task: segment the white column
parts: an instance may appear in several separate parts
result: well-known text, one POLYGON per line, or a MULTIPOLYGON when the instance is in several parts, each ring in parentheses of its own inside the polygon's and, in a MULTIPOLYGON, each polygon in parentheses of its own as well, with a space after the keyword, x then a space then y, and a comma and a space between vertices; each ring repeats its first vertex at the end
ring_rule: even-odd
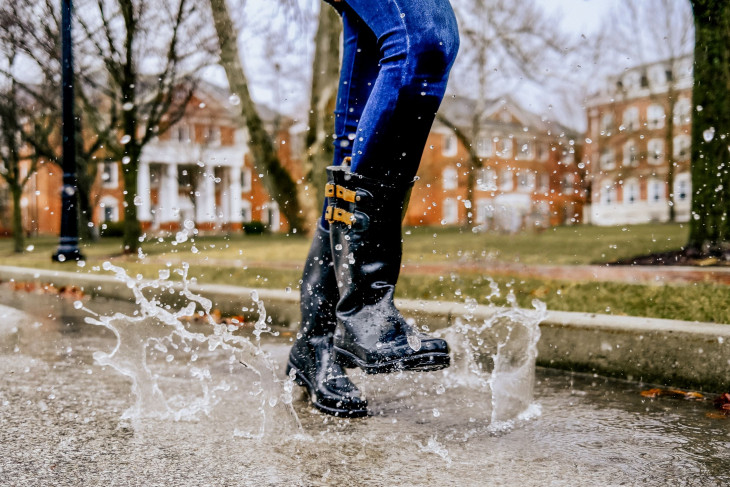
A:
POLYGON ((219 219, 221 224, 230 224, 230 211, 231 207, 230 202, 230 174, 230 168, 223 166, 220 183, 217 184, 221 191, 220 198, 219 219))
POLYGON ((137 216, 138 220, 146 222, 152 222, 151 207, 150 182, 150 170, 149 163, 145 162, 140 162, 137 175, 137 200, 141 203, 137 207, 137 216))
POLYGON ((215 221, 215 196, 214 167, 210 166, 206 166, 197 183, 196 210, 196 223, 209 223, 215 221))
POLYGON ((229 190, 228 188, 230 202, 229 207, 229 212, 230 210, 228 221, 231 223, 242 223, 242 203, 241 196, 242 192, 241 181, 241 168, 237 166, 229 167, 229 190))
POLYGON ((178 168, 176 163, 166 164, 165 170, 162 175, 162 180, 160 186, 160 192, 158 210, 160 214, 159 222, 168 222, 177 221, 180 217, 175 213, 178 209, 178 168))

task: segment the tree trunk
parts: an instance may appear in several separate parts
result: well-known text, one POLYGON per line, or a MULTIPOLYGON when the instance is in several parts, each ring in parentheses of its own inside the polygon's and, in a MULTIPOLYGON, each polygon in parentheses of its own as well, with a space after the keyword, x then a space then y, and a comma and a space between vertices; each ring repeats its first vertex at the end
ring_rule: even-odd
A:
POLYGON ((305 229, 303 216, 299 199, 299 189, 286 168, 282 165, 271 137, 266 131, 249 92, 248 85, 239 55, 235 30, 225 0, 210 0, 216 32, 219 41, 221 65, 224 67, 231 91, 237 95, 241 101, 241 110, 249 135, 249 145, 251 149, 256 172, 264 175, 262 182, 270 196, 277 202, 282 213, 286 218, 293 233, 305 229))
POLYGON ((130 163, 122 165, 122 171, 125 191, 124 198, 124 204, 123 249, 124 254, 136 253, 140 245, 139 239, 142 233, 140 223, 137 217, 137 208, 135 204, 135 200, 137 184, 139 152, 134 156, 130 150, 130 163))
POLYGON ((310 105, 309 126, 306 138, 307 162, 305 169, 306 178, 315 195, 314 209, 318 211, 324 206, 324 188, 326 180, 326 167, 333 162, 334 150, 332 143, 332 134, 334 134, 334 111, 336 103, 339 77, 339 49, 341 28, 341 18, 335 10, 323 4, 319 12, 318 28, 315 38, 315 48, 312 75, 313 75, 310 105))
MULTIPOLYGON (((668 165, 666 178, 669 197, 668 206, 669 204, 669 222, 676 222, 676 198, 674 192, 675 166, 674 155, 674 131, 675 127, 674 120, 674 111, 676 103, 676 92, 671 85, 668 91, 668 104, 667 125, 665 137, 665 152, 668 165)), ((671 66, 674 67, 674 62, 671 66)))
POLYGON ((696 108, 693 114, 692 127, 692 182, 693 186, 692 209, 688 247, 701 253, 730 252, 730 223, 728 214, 730 207, 730 52, 730 3, 725 0, 692 0, 696 33, 695 40, 693 102, 696 108))
POLYGON ((24 231, 22 223, 22 210, 21 205, 22 189, 23 188, 15 184, 11 184, 11 190, 13 202, 13 215, 12 220, 13 242, 13 249, 15 253, 21 253, 24 251, 25 241, 24 231))

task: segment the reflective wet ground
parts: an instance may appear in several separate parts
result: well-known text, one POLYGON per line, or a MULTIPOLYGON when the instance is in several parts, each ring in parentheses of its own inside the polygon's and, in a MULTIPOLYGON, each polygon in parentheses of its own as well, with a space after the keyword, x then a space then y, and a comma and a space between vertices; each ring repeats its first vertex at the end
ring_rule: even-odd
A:
MULTIPOLYGON (((374 415, 366 419, 344 420, 324 416, 311 409, 297 390, 294 405, 303 427, 300 432, 282 415, 259 441, 244 437, 260 424, 256 398, 240 388, 229 391, 211 412, 194 421, 152 420, 121 420, 122 413, 133 404, 129 381, 112 370, 94 364, 93 352, 110 350, 116 341, 106 329, 83 323, 84 312, 70 302, 55 297, 2 291, 0 298, 0 354, 0 485, 292 485, 389 485, 499 485, 540 486, 686 485, 709 486, 730 485, 730 421, 706 417, 713 411, 711 402, 690 402, 667 398, 646 399, 639 392, 649 386, 539 369, 535 397, 541 408, 541 416, 517 422, 510 430, 496 432, 489 427, 489 399, 478 390, 441 373, 366 377, 354 373, 354 378, 368 396, 374 415)), ((176 387, 194 386, 184 379, 184 364, 162 360, 154 367, 179 380, 176 387)), ((238 375, 241 366, 211 352, 199 360, 238 375)), ((290 337, 283 336, 265 346, 283 367, 290 337)), ((128 308, 125 304, 100 301, 86 304, 97 311, 128 308)))

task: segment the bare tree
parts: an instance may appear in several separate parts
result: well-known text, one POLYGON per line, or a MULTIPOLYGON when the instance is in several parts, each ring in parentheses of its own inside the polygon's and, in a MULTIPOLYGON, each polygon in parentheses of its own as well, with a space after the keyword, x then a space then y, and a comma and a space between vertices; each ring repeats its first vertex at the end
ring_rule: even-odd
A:
POLYGON ((300 189, 289 172, 281 163, 272 137, 267 131, 250 93, 248 81, 243 66, 237 43, 238 36, 225 0, 210 0, 210 4, 219 46, 220 62, 225 70, 231 91, 240 99, 241 113, 245 121, 255 169, 259 172, 266 175, 263 179, 264 186, 269 194, 279 205, 293 232, 305 230, 305 220, 302 208, 306 204, 304 196, 300 193, 300 189))
POLYGON ((49 3, 42 4, 32 3, 27 0, 0 5, 0 156, 1 160, 0 175, 7 183, 13 202, 12 228, 15 252, 22 252, 24 248, 24 233, 21 202, 23 190, 37 170, 42 155, 33 144, 42 140, 44 145, 50 145, 58 133, 56 124, 59 105, 56 100, 59 92, 56 76, 60 71, 58 59, 48 56, 58 41, 54 35, 58 32, 53 9, 49 3), (38 17, 46 12, 50 12, 50 18, 38 17), (32 76, 22 74, 30 70, 32 76))
POLYGON ((665 107, 666 111, 664 138, 665 156, 667 170, 666 181, 669 191, 669 221, 675 221, 676 215, 674 188, 674 181, 677 162, 674 157, 675 108, 677 104, 681 84, 684 80, 680 73, 682 60, 691 54, 694 43, 694 29, 691 5, 685 0, 644 0, 640 2, 629 0, 621 0, 604 22, 594 45, 599 75, 610 76, 620 72, 627 68, 662 62, 667 68, 666 82, 656 86, 647 80, 651 100, 665 107))
POLYGON ((334 9, 327 7, 323 4, 318 17, 318 26, 314 41, 314 49, 308 130, 306 137, 307 156, 305 170, 305 176, 315 191, 316 209, 322 208, 324 197, 324 187, 326 179, 326 167, 332 163, 334 151, 333 143, 334 125, 334 112, 337 96, 339 76, 339 47, 342 28, 340 16, 334 9))
POLYGON ((138 249, 141 229, 136 210, 137 180, 140 156, 145 146, 182 118, 193 91, 198 70, 209 62, 212 43, 206 26, 209 16, 199 0, 84 0, 78 8, 78 18, 83 34, 82 55, 98 61, 97 71, 89 74, 85 80, 95 87, 93 94, 83 98, 85 123, 91 132, 105 134, 104 149, 113 159, 120 161, 125 190, 123 252, 132 253, 138 249))
POLYGON ((557 82, 564 82, 566 76, 560 71, 566 63, 564 56, 574 49, 574 45, 559 29, 558 23, 547 15, 537 2, 530 0, 519 2, 507 0, 463 0, 453 5, 460 25, 461 43, 460 54, 451 77, 450 87, 453 92, 473 100, 473 110, 470 126, 460 125, 442 113, 437 116, 438 120, 454 132, 455 136, 467 150, 469 155, 468 168, 467 199, 471 200, 475 184, 475 173, 483 164, 476 150, 476 141, 483 130, 484 112, 494 100, 515 90, 526 83, 546 86, 551 79, 557 82))

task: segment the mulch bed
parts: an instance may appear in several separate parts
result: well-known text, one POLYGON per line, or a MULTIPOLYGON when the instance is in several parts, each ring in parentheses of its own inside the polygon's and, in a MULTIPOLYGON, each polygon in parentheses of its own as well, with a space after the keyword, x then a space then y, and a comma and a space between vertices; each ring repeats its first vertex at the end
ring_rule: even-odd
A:
POLYGON ((730 267, 730 250, 722 252, 702 253, 692 249, 684 249, 682 250, 649 254, 615 261, 607 263, 607 265, 624 266, 630 265, 663 266, 687 266, 710 267, 730 267))

